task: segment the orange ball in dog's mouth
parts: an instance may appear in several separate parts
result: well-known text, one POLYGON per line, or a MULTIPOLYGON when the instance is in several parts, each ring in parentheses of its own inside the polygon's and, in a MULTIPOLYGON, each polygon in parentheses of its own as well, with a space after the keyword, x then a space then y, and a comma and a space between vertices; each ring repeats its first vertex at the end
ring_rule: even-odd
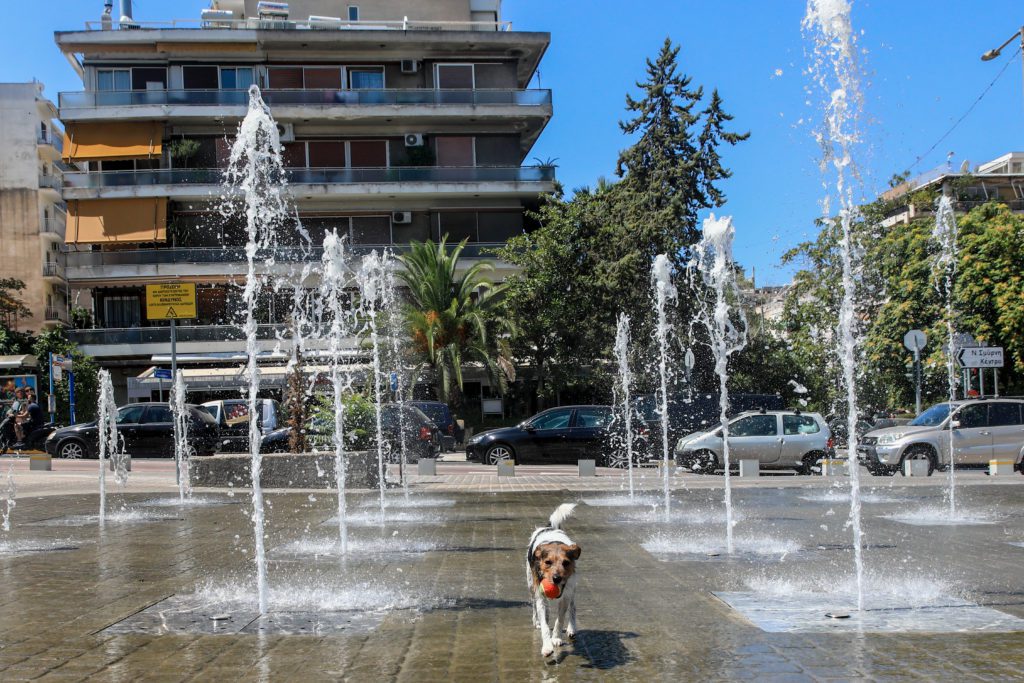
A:
POLYGON ((559 599, 561 592, 561 587, 546 579, 541 581, 541 586, 545 596, 549 599, 559 599))

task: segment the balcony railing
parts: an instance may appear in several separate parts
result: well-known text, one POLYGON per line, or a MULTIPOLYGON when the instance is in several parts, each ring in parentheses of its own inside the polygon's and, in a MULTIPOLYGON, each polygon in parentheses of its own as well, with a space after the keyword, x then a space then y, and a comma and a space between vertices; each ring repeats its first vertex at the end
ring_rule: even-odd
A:
POLYGON ((44 320, 50 322, 56 321, 61 322, 67 322, 67 310, 61 307, 47 306, 44 310, 44 320))
MULTIPOLYGON (((270 106, 291 104, 352 106, 381 105, 502 105, 535 106, 551 104, 551 91, 546 89, 390 89, 336 90, 314 89, 280 90, 269 89, 262 91, 263 98, 270 106)), ((181 90, 88 91, 80 92, 63 92, 59 94, 60 109, 109 107, 113 106, 188 105, 247 106, 249 98, 248 90, 204 89, 181 90)))
MULTIPOLYGON (((554 180, 554 166, 508 167, 398 167, 376 168, 288 168, 285 173, 289 184, 410 183, 415 182, 549 182, 554 180)), ((133 171, 67 172, 63 176, 67 188, 91 189, 128 186, 178 185, 220 185, 223 181, 224 169, 166 169, 133 171)))
MULTIPOLYGON (((109 266, 226 263, 241 263, 246 261, 245 246, 231 247, 185 248, 68 252, 65 256, 68 266, 74 268, 100 268, 109 266)), ((298 247, 277 247, 271 252, 260 252, 255 257, 260 263, 271 257, 278 263, 320 262, 323 252, 322 247, 312 247, 305 249, 298 247)), ((468 243, 460 254, 460 258, 494 258, 490 251, 505 246, 504 242, 468 243)), ((349 252, 359 255, 387 249, 400 254, 408 251, 410 247, 406 244, 357 244, 350 247, 349 252)))
MULTIPOLYGON (((79 345, 140 344, 170 344, 170 327, 157 327, 105 328, 67 331, 69 339, 79 345)), ((240 326, 232 325, 177 325, 176 330, 176 342, 212 342, 245 340, 245 334, 240 326)), ((283 324, 265 324, 257 326, 257 340, 273 340, 290 334, 291 326, 283 324)))
POLYGON ((37 143, 44 145, 51 145, 59 152, 63 152, 63 140, 62 136, 54 133, 53 131, 48 130, 46 131, 40 131, 37 137, 37 143))
POLYGON ((457 31, 511 31, 512 23, 508 21, 416 21, 407 19, 382 21, 312 20, 263 19, 254 17, 246 19, 177 19, 155 22, 139 22, 134 20, 123 22, 85 21, 86 31, 114 30, 219 29, 247 30, 258 29, 285 30, 323 30, 334 31, 367 30, 436 31, 440 30, 457 31))
POLYGON ((66 219, 62 218, 45 218, 41 221, 40 228, 40 232, 43 233, 55 235, 64 238, 66 231, 66 219))
POLYGON ((65 279, 65 269, 63 264, 56 262, 44 262, 42 266, 42 277, 54 277, 62 279, 65 279))
POLYGON ((62 186, 62 182, 61 177, 48 174, 39 174, 39 187, 53 189, 60 193, 62 186))

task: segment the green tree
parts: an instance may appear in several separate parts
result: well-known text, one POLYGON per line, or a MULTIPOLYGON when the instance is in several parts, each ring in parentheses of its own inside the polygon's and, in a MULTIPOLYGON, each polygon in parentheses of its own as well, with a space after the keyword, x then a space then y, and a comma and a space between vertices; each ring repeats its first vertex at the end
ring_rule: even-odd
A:
POLYGON ((446 234, 437 244, 431 241, 411 243, 409 252, 399 257, 404 266, 398 275, 408 288, 409 304, 407 311, 407 321, 412 341, 412 349, 422 367, 430 367, 435 374, 438 399, 445 402, 453 402, 463 387, 462 364, 471 361, 481 362, 496 379, 501 377, 493 347, 488 341, 488 326, 494 295, 501 291, 484 276, 494 268, 488 261, 477 261, 459 276, 458 259, 468 240, 449 248, 446 234))
POLYGON ((31 316, 31 311, 24 303, 20 295, 26 286, 24 282, 15 278, 0 278, 0 327, 10 330, 18 331, 18 321, 31 316))
MULTIPOLYGON (((32 352, 39 360, 40 399, 44 400, 48 389, 50 376, 48 359, 50 353, 72 356, 75 387, 76 419, 79 423, 95 419, 98 387, 98 366, 93 358, 82 353, 73 342, 69 341, 63 327, 57 327, 40 334, 35 340, 32 352)), ((69 381, 65 372, 62 381, 54 383, 57 406, 57 419, 66 423, 70 420, 69 407, 70 402, 69 381)), ((46 406, 41 403, 45 411, 46 406)))

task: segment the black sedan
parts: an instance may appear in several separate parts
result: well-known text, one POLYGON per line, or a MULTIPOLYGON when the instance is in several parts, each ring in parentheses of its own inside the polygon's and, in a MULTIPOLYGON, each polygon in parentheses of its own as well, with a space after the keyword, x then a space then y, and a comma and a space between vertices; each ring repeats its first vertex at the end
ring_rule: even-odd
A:
MULTIPOLYGON (((134 457, 174 457, 174 451, 172 411, 168 403, 153 402, 126 405, 117 410, 117 431, 125 452, 134 457)), ((52 456, 73 459, 98 457, 98 429, 96 421, 68 426, 54 431, 45 441, 46 451, 52 456)), ((189 404, 185 407, 189 412, 188 441, 195 454, 210 455, 215 451, 218 441, 218 428, 215 420, 208 412, 197 406, 189 404)))
POLYGON ((543 411, 516 426, 486 431, 472 437, 467 444, 467 460, 495 464, 501 460, 513 460, 517 463, 575 463, 580 459, 592 458, 603 464, 611 464, 606 461, 610 443, 609 427, 612 422, 612 409, 608 406, 582 405, 553 408, 543 411))

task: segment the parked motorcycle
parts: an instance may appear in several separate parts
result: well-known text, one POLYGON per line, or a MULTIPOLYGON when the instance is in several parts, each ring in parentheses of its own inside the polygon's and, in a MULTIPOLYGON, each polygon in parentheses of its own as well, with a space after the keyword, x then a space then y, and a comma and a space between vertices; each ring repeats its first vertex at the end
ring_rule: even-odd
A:
POLYGON ((18 441, 16 437, 14 415, 6 415, 0 422, 0 456, 12 451, 18 452, 25 451, 45 451, 45 442, 47 437, 61 425, 56 422, 49 422, 28 433, 23 443, 14 448, 18 441))

